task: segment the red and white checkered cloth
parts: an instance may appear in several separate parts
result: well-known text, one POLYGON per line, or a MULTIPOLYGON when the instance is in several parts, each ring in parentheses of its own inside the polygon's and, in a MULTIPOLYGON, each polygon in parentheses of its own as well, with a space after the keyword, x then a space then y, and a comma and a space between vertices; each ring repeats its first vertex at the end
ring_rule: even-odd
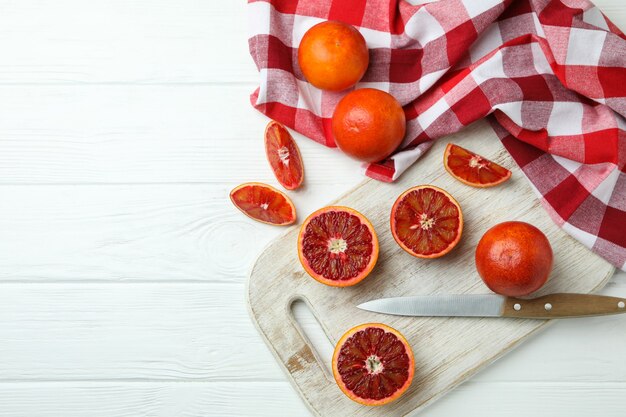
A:
POLYGON ((250 96, 253 106, 268 116, 327 146, 335 146, 330 127, 330 119, 336 104, 344 94, 320 91, 306 82, 297 64, 297 48, 302 37, 311 26, 324 20, 338 20, 354 25, 364 36, 370 49, 370 67, 358 87, 372 87, 390 92, 402 103, 407 117, 407 135, 399 150, 387 160, 364 167, 367 176, 384 181, 393 181, 431 146, 433 140, 458 131, 476 120, 487 116, 503 143, 530 181, 546 209, 557 224, 585 245, 618 267, 626 270, 626 36, 592 4, 585 0, 442 0, 425 4, 404 0, 249 0, 250 52, 258 67, 261 78, 260 87, 250 96))

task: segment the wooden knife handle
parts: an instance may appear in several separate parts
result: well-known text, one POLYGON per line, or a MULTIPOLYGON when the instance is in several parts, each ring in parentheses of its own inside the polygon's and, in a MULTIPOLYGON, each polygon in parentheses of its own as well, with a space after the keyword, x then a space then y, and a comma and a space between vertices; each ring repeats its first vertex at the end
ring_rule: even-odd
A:
POLYGON ((626 313, 626 299, 621 298, 586 294, 578 294, 558 293, 548 295, 533 299, 519 299, 510 297, 506 299, 502 316, 507 317, 544 319, 607 315, 621 313, 626 313))

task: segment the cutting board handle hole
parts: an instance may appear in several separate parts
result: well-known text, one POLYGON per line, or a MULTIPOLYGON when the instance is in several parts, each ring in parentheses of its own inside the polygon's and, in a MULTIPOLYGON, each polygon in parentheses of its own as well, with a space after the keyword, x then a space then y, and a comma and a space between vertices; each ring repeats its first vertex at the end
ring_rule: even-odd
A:
POLYGON ((318 361, 321 362, 324 372, 329 380, 333 381, 331 365, 334 348, 327 335, 308 303, 303 298, 296 298, 291 303, 290 307, 292 316, 299 330, 311 348, 318 361))

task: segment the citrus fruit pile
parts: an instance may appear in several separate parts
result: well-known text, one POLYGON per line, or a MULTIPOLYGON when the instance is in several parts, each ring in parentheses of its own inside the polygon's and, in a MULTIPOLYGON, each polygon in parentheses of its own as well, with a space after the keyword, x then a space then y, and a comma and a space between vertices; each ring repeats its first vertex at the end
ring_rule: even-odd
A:
MULTIPOLYGON (((415 363, 411 347, 400 332, 384 324, 367 322, 346 332, 336 345, 332 361, 334 378, 341 391, 352 400, 365 405, 383 405, 396 399, 408 389, 413 378, 415 363)), ((314 211, 302 224, 297 240, 298 257, 304 270, 316 281, 332 287, 348 287, 360 283, 374 270, 379 254, 379 241, 373 225, 364 215, 350 207, 330 206, 314 211)), ((477 246, 475 257, 477 270, 488 287, 498 293, 513 296, 525 295, 537 290, 546 282, 552 266, 552 251, 548 240, 538 228, 522 222, 505 222, 487 231, 477 246)), ((378 162, 388 157, 402 144, 406 131, 406 117, 401 105, 390 93, 370 88, 362 88, 346 93, 334 109, 331 127, 336 144, 345 154, 365 162, 378 162)), ((391 209, 389 216, 390 233, 401 248, 412 256, 423 259, 439 258, 451 252, 461 240, 464 225, 462 207, 451 194, 433 185, 417 185, 400 194, 391 209)), ((317 24, 306 32, 298 49, 298 66, 305 79, 319 89, 338 92, 354 87, 368 71, 369 53, 364 37, 352 26, 340 22, 330 21, 317 24)), ((252 182, 243 184, 232 190, 230 197, 235 206, 250 218, 273 225, 288 225, 296 222, 296 209, 286 194, 266 184, 252 182)), ((286 190, 295 190, 302 185, 304 176, 303 161, 296 143, 287 128, 272 120, 266 127, 264 136, 266 157, 277 180, 286 190)), ((480 188, 492 187, 506 182, 512 175, 509 170, 471 151, 454 144, 448 144, 443 154, 443 166, 451 176, 467 185, 480 188)))
MULTIPOLYGON (((350 92, 343 97, 337 105, 332 116, 332 129, 336 145, 347 155, 365 162, 376 162, 386 158, 401 144, 406 132, 406 120, 403 108, 393 96, 386 92, 370 88, 365 88, 350 92)), ((338 21, 327 21, 316 24, 305 33, 298 48, 298 64, 304 78, 311 84, 320 89, 339 92, 354 87, 366 73, 369 63, 369 52, 365 39, 356 28, 338 21)), ((230 198, 234 205, 247 216, 264 223, 283 226, 294 223, 296 219, 295 206, 287 195, 266 184, 252 182, 243 184, 231 191, 230 198)), ((264 137, 266 157, 277 180, 287 191, 297 190, 302 184, 304 177, 303 161, 298 147, 288 130, 278 122, 272 120, 266 127, 264 137)), ((332 282, 350 285, 369 273, 366 269, 350 279, 336 279, 332 282)), ((321 281, 326 282, 319 274, 314 273, 321 281)))
MULTIPOLYGON (((336 106, 332 116, 332 131, 336 145, 347 155, 364 162, 378 162, 388 157, 401 144, 406 132, 405 112, 399 102, 389 93, 371 88, 362 88, 347 93, 336 106)), ((309 29, 302 38, 298 50, 298 63, 303 76, 312 85, 323 90, 340 92, 353 87, 365 76, 369 63, 369 52, 364 38, 355 27, 337 21, 325 21, 317 24, 309 29)))

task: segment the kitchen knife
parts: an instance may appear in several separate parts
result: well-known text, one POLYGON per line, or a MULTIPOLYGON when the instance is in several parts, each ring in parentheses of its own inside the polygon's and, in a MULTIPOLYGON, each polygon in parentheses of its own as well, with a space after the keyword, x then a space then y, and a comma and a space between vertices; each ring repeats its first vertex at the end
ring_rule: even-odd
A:
POLYGON ((626 313, 626 299, 613 297, 587 294, 560 293, 547 295, 533 299, 519 299, 494 294, 426 295, 377 299, 356 306, 361 309, 379 313, 404 316, 487 317, 531 318, 536 319, 571 318, 626 313))

